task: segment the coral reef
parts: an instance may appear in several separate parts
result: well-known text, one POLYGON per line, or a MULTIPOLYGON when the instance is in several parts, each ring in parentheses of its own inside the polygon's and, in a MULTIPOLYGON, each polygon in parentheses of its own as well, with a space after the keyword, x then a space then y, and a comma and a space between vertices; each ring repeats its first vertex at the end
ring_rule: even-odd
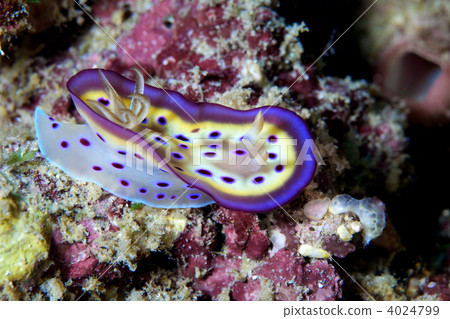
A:
MULTIPOLYGON (((1 230, 0 265, 2 280, 1 299, 18 300, 338 300, 354 293, 360 299, 369 299, 360 288, 350 286, 334 262, 358 261, 378 248, 386 261, 401 245, 393 226, 386 219, 386 235, 380 233, 384 227, 384 204, 372 196, 384 199, 399 190, 405 182, 405 144, 406 108, 381 96, 378 87, 365 81, 325 76, 318 69, 303 64, 302 33, 315 31, 300 22, 289 25, 272 9, 273 1, 159 1, 123 0, 114 2, 97 0, 88 10, 104 30, 94 23, 73 33, 77 40, 51 54, 31 54, 25 47, 18 47, 11 62, 0 64, 0 184, 1 230), (59 122, 82 123, 82 117, 74 108, 65 86, 69 78, 82 69, 99 67, 113 70, 133 79, 135 75, 129 69, 138 64, 144 69, 149 84, 175 90, 195 101, 218 103, 241 110, 267 105, 275 105, 293 111, 307 122, 323 161, 310 185, 291 202, 266 214, 257 215, 226 209, 215 204, 201 208, 164 210, 135 203, 116 197, 92 183, 77 181, 46 161, 38 149, 33 122, 33 112, 38 106, 59 122), (30 249, 19 253, 14 257, 25 265, 21 271, 3 260, 4 253, 23 241, 31 243, 30 249), (339 213, 330 209, 344 193, 363 200, 359 202, 352 198, 339 213), (388 240, 396 241, 396 245, 387 244, 388 240), (116 44, 104 31, 117 40, 116 44), (28 232, 16 233, 25 228, 28 232)), ((377 276, 352 268, 350 272, 369 291, 379 299, 399 297, 394 275, 377 270, 377 276)), ((444 286, 431 283, 441 278, 416 272, 416 285, 411 279, 410 299, 419 298, 419 294, 438 294, 444 286)), ((78 26, 90 18, 71 5, 69 20, 78 26)), ((439 299, 449 297, 441 293, 439 299)))
MULTIPOLYGON (((232 211, 221 208, 214 212, 213 219, 224 226, 223 230, 225 237, 224 249, 217 254, 217 229, 211 225, 196 226, 183 233, 177 241, 175 253, 185 266, 183 274, 194 281, 194 288, 202 293, 203 298, 207 297, 216 300, 334 300, 341 295, 342 281, 333 266, 325 261, 314 261, 310 263, 296 253, 295 246, 290 247, 286 246, 278 247, 276 252, 269 252, 270 239, 266 231, 261 230, 257 215, 250 215, 243 212, 232 211)), ((273 224, 269 231, 277 227, 273 224)))
POLYGON ((65 0, 37 0, 33 1, 27 0, 9 0, 3 1, 0 5, 0 61, 5 60, 12 59, 14 55, 34 55, 43 50, 52 51, 51 46, 56 45, 66 44, 68 39, 73 38, 67 34, 63 36, 62 30, 68 30, 72 25, 81 26, 86 20, 81 16, 82 12, 78 4, 86 5, 86 0, 75 1, 65 0), (57 37, 59 42, 53 42, 57 37))
POLYGON ((18 213, 16 205, 10 198, 0 198, 0 209, 1 213, 0 220, 0 282, 17 281, 24 281, 30 278, 33 274, 38 273, 40 269, 44 266, 49 254, 49 224, 45 219, 49 217, 45 213, 31 209, 27 211, 18 213))
POLYGON ((29 14, 27 10, 27 6, 26 1, 18 0, 16 1, 3 1, 0 5, 0 54, 1 56, 5 54, 1 47, 9 42, 12 37, 13 37, 19 32, 27 28, 27 19, 29 14))

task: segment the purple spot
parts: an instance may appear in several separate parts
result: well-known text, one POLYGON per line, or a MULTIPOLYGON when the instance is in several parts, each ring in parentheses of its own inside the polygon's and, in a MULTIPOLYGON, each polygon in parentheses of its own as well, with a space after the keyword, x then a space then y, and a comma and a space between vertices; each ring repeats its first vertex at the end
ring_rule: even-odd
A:
POLYGON ((215 132, 211 132, 209 135, 209 137, 215 139, 213 138, 217 138, 220 137, 221 133, 217 131, 213 131, 215 132))
POLYGON ((130 185, 128 181, 126 180, 120 180, 120 184, 125 187, 128 187, 130 185))
POLYGON ((187 145, 183 144, 179 144, 179 147, 183 149, 188 149, 189 147, 187 145))
POLYGON ((141 122, 144 124, 146 124, 148 122, 147 118, 143 118, 145 119, 141 122))
POLYGON ((169 183, 164 182, 160 182, 156 184, 158 187, 165 188, 170 186, 169 183))
POLYGON ((177 198, 177 196, 175 195, 173 195, 169 198, 173 200, 177 198))
POLYGON ((230 184, 235 182, 235 178, 234 180, 233 178, 224 176, 225 177, 221 177, 222 180, 227 183, 231 183, 230 184))
POLYGON ((54 118, 50 117, 47 118, 51 121, 55 121, 54 118))
POLYGON ((106 142, 103 138, 98 132, 97 135, 100 139, 101 140, 104 142, 106 142))
POLYGON ((189 195, 189 198, 192 200, 196 200, 200 198, 202 196, 199 194, 193 194, 189 195))
POLYGON ((190 132, 195 133, 199 132, 200 128, 195 128, 197 129, 194 129, 190 132))
POLYGON ((125 168, 124 167, 124 165, 119 163, 115 163, 115 162, 111 164, 114 168, 121 169, 125 168))
POLYGON ((149 191, 145 188, 141 188, 138 190, 140 192, 138 193, 145 194, 149 191))
POLYGON ((205 152, 203 155, 206 157, 210 158, 214 158, 216 155, 216 153, 214 152, 205 152))
POLYGON ((126 155, 126 152, 122 150, 117 151, 117 153, 121 155, 126 155))
POLYGON ((260 184, 264 181, 264 177, 260 176, 259 176, 255 178, 254 177, 253 182, 256 184, 260 184))
POLYGON ((100 171, 103 169, 99 166, 93 166, 92 169, 96 171, 100 171))
POLYGON ((186 142, 190 140, 189 139, 183 135, 180 134, 180 135, 175 136, 175 138, 186 142))
POLYGON ((205 176, 211 177, 212 175, 213 174, 209 171, 205 169, 200 169, 196 171, 198 173, 205 176))
POLYGON ((62 141, 60 144, 61 147, 64 148, 68 148, 69 147, 69 143, 66 141, 62 141))
POLYGON ((282 172, 284 168, 284 166, 282 165, 278 165, 275 167, 275 171, 278 173, 282 172))
POLYGON ((272 135, 268 137, 268 141, 269 143, 273 143, 277 142, 278 138, 274 135, 272 135))
POLYGON ((173 167, 178 170, 183 172, 184 170, 182 168, 175 166, 173 167))
POLYGON ((99 98, 98 101, 99 102, 106 106, 108 106, 110 104, 109 100, 108 100, 104 98, 99 98))
POLYGON ((273 160, 277 158, 277 154, 273 153, 269 153, 268 156, 269 158, 273 160))
POLYGON ((174 152, 173 151, 172 156, 175 158, 181 160, 184 158, 180 153, 174 152))
POLYGON ((134 156, 138 159, 143 160, 144 158, 140 155, 136 153, 134 153, 134 156))
POLYGON ((154 140, 164 145, 168 144, 167 143, 165 140, 158 136, 156 136, 155 135, 154 140))
POLYGON ((54 129, 55 129, 60 125, 57 123, 52 123, 51 127, 54 129))
POLYGON ((166 125, 167 123, 166 119, 164 119, 166 118, 162 116, 157 119, 157 120, 160 125, 166 125))
POLYGON ((159 170, 165 173, 169 173, 167 171, 161 168, 159 170))
POLYGON ((85 138, 81 138, 79 141, 82 145, 87 147, 90 146, 90 142, 86 139, 85 138))
POLYGON ((247 152, 245 150, 239 149, 235 151, 235 154, 241 156, 243 156, 247 154, 247 152))
POLYGON ((165 198, 167 196, 165 194, 161 193, 159 195, 158 193, 155 197, 157 198, 155 199, 161 200, 165 198))
POLYGON ((219 147, 221 145, 216 144, 212 144, 207 147, 215 149, 219 147))

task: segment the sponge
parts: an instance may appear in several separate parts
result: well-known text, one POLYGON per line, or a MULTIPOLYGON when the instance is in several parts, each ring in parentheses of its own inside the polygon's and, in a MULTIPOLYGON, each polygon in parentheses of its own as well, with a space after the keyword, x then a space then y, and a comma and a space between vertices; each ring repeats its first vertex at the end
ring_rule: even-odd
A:
POLYGON ((362 234, 364 239, 364 245, 366 245, 373 239, 381 235, 384 229, 386 223, 385 218, 385 204, 376 198, 365 198, 361 200, 355 199, 348 195, 338 195, 333 198, 329 207, 329 212, 336 214, 351 212, 357 215, 360 221, 363 226, 363 230, 362 234))

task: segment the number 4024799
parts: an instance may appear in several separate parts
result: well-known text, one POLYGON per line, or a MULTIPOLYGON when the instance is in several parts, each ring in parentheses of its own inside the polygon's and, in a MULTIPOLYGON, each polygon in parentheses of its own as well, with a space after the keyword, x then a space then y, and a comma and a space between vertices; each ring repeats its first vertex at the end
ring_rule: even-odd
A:
POLYGON ((412 316, 419 315, 438 315, 439 313, 439 306, 390 306, 387 311, 390 315, 414 315, 412 316))

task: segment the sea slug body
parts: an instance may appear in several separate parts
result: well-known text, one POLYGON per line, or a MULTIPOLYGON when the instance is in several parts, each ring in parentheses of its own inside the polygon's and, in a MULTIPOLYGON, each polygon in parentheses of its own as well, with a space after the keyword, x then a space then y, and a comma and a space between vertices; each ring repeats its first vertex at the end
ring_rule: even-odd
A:
POLYGON ((226 208, 256 213, 269 211, 290 201, 302 191, 313 178, 317 164, 311 147, 312 137, 303 119, 291 111, 275 106, 266 106, 246 111, 240 111, 216 104, 192 102, 177 92, 160 89, 146 85, 141 74, 136 71, 136 81, 132 81, 111 70, 87 69, 80 72, 70 79, 67 86, 77 109, 87 124, 77 125, 59 123, 38 108, 35 114, 35 122, 40 150, 48 160, 75 178, 94 182, 117 196, 160 208, 200 207, 216 202, 226 208))

